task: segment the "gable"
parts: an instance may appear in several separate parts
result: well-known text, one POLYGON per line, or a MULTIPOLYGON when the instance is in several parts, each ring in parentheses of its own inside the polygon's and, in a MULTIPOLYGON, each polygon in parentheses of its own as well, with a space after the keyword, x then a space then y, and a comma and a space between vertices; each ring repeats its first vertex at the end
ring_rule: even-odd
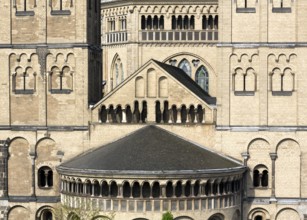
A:
MULTIPOLYGON (((175 67, 168 67, 169 65, 164 64, 165 66, 158 62, 153 60, 151 60, 120 84, 97 104, 93 107, 93 115, 97 115, 96 120, 100 119, 101 110, 108 112, 110 109, 116 111, 119 107, 121 111, 128 108, 132 113, 137 109, 140 115, 146 108, 146 121, 156 121, 156 113, 161 111, 161 115, 167 108, 169 112, 172 108, 175 112, 170 115, 178 114, 172 118, 177 117, 182 108, 186 112, 191 111, 191 114, 202 112, 206 112, 205 116, 201 121, 213 122, 212 113, 214 107, 209 104, 214 104, 215 99, 206 94, 195 82, 184 75, 183 77, 179 75, 186 73, 175 67), (175 70, 179 71, 177 74, 175 70)), ((195 116, 192 115, 192 118, 187 118, 187 122, 196 121, 195 116)))

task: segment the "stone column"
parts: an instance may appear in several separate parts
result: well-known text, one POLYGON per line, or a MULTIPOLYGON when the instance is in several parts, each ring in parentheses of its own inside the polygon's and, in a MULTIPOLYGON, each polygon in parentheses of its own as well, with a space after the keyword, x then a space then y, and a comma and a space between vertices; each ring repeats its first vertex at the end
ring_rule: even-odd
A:
POLYGON ((31 197, 36 197, 35 188, 35 159, 36 155, 35 152, 30 152, 30 154, 32 165, 32 190, 31 190, 32 192, 31 197))
POLYGON ((161 197, 164 198, 166 197, 166 185, 164 184, 160 184, 161 193, 161 197))
POLYGON ((8 160, 9 156, 8 152, 8 148, 10 140, 11 139, 9 139, 2 141, 1 139, 0 144, 0 152, 2 152, 2 156, 0 158, 0 163, 2 164, 3 168, 0 173, 1 173, 0 178, 0 189, 3 190, 3 197, 6 198, 8 197, 8 160))
POLYGON ((181 123, 181 110, 179 107, 177 110, 177 123, 181 123))
MULTIPOLYGON (((243 198, 246 199, 247 195, 247 178, 248 172, 246 172, 243 174, 242 183, 242 191, 240 192, 244 192, 241 194, 243 194, 243 198)), ((247 162, 249 158, 249 153, 247 152, 245 152, 240 155, 243 157, 244 161, 244 166, 247 167, 247 162)))
POLYGON ((270 155, 272 162, 272 182, 271 195, 270 202, 273 203, 277 202, 275 192, 275 162, 277 158, 277 153, 270 153, 270 155))
POLYGON ((126 114, 126 109, 122 109, 122 123, 127 123, 126 114))

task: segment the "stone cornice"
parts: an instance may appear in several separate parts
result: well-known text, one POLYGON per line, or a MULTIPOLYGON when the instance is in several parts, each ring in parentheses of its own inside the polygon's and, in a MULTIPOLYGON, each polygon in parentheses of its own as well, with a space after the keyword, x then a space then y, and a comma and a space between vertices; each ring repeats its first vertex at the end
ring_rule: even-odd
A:
POLYGON ((157 171, 146 171, 124 170, 96 170, 67 168, 59 165, 56 169, 62 175, 74 176, 93 177, 101 177, 108 178, 106 177, 115 178, 135 178, 139 177, 162 178, 192 178, 190 177, 199 178, 205 178, 227 176, 239 175, 246 171, 246 166, 240 166, 233 168, 217 169, 195 170, 191 170, 157 171))

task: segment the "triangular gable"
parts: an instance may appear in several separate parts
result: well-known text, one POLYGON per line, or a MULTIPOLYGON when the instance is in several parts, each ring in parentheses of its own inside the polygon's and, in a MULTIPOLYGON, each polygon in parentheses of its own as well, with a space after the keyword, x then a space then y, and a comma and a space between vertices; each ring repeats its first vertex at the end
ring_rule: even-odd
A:
MULTIPOLYGON (((165 74, 171 79, 174 80, 188 91, 200 101, 206 105, 210 108, 216 104, 216 98, 212 97, 208 94, 194 81, 181 69, 170 65, 165 64, 155 60, 149 60, 140 68, 134 73, 127 78, 120 84, 109 93, 95 105, 92 109, 99 107, 103 103, 110 99, 118 93, 121 93, 122 89, 137 78, 141 74, 146 70, 150 69, 151 64, 156 68, 157 68, 165 74)), ((132 94, 131 87, 128 93, 124 93, 127 95, 134 98, 159 98, 157 94, 156 97, 146 97, 146 88, 144 88, 144 97, 136 97, 136 91, 135 84, 133 81, 134 87, 134 94, 132 94)), ((124 102, 128 100, 125 98, 124 102)), ((144 84, 148 84, 145 81, 144 84)), ((175 90, 171 93, 176 92, 175 90)), ((117 100, 119 98, 114 98, 117 100)), ((165 98, 167 97, 162 97, 165 98)))
POLYGON ((158 106, 159 111, 165 111, 165 107, 173 112, 171 121, 178 123, 180 119, 177 122, 175 114, 178 114, 179 110, 192 115, 194 111, 197 111, 197 119, 194 120, 192 116, 191 121, 187 120, 189 122, 215 123, 214 122, 215 98, 211 97, 204 91, 191 79, 187 76, 185 72, 178 68, 167 65, 154 60, 151 60, 144 64, 141 68, 131 75, 100 101, 92 108, 93 122, 95 122, 95 118, 102 121, 108 122, 106 111, 113 115, 112 122, 117 121, 116 116, 112 112, 116 112, 128 109, 128 112, 132 112, 136 109, 140 112, 135 114, 137 115, 141 113, 145 115, 142 120, 143 121, 155 122, 156 107, 158 106), (101 120, 101 112, 104 112, 103 120, 101 120), (175 108, 177 113, 172 109, 175 108))

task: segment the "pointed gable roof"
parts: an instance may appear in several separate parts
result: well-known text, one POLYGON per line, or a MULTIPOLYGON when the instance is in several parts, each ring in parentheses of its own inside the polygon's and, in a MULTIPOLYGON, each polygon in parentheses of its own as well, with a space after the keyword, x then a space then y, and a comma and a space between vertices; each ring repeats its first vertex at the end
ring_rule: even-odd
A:
POLYGON ((140 129, 133 133, 123 138, 92 151, 76 157, 69 161, 64 163, 57 168, 60 173, 67 171, 80 174, 85 173, 104 174, 133 173, 158 174, 162 175, 168 173, 179 173, 183 172, 192 173, 198 172, 203 173, 210 173, 223 170, 241 170, 243 166, 237 162, 231 159, 213 152, 181 138, 173 134, 158 127, 150 125, 140 129))
POLYGON ((211 105, 215 105, 216 103, 216 98, 212 97, 205 91, 190 77, 181 69, 177 67, 160 62, 156 60, 152 60, 182 84, 192 92, 203 100, 207 103, 211 105))

